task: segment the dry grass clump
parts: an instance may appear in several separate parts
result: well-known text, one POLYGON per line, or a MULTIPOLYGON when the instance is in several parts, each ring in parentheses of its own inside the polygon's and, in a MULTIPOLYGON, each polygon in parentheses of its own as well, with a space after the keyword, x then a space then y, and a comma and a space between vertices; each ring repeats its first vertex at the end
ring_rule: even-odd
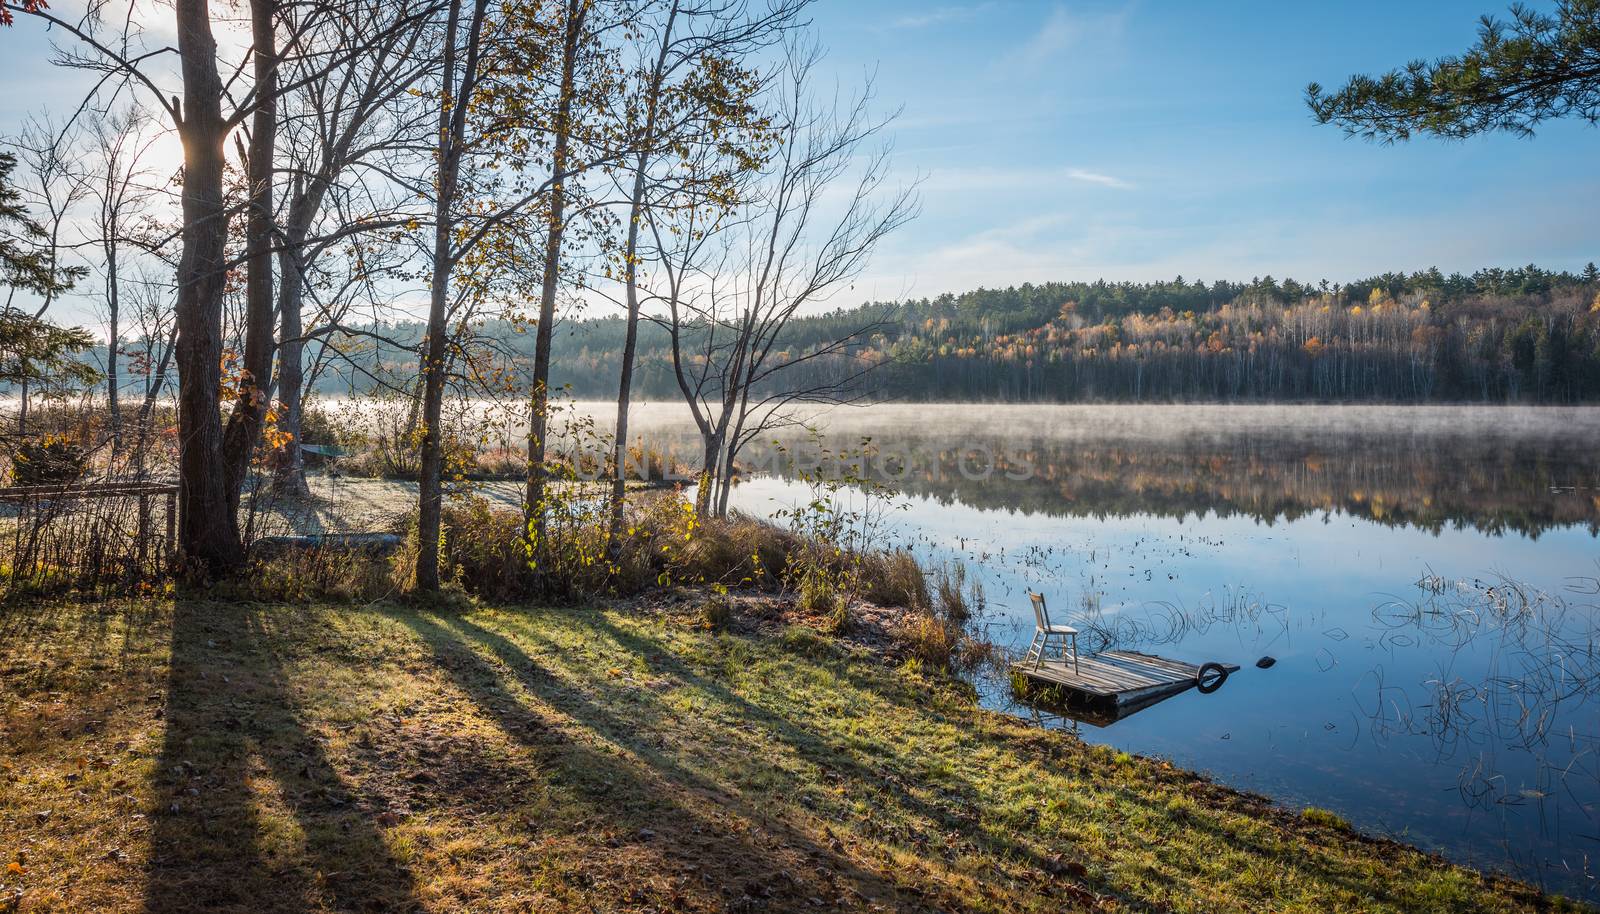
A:
POLYGON ((474 452, 471 470, 474 474, 487 477, 524 478, 527 472, 528 461, 526 451, 510 447, 493 447, 474 452))
POLYGON ((904 650, 927 667, 948 672, 960 669, 970 670, 989 665, 1003 665, 1003 651, 974 630, 968 623, 982 611, 985 599, 981 582, 968 578, 965 567, 959 563, 940 567, 933 575, 933 599, 917 606, 896 632, 897 637, 904 650))
MULTIPOLYGON (((680 580, 770 591, 780 589, 790 572, 792 563, 802 544, 796 535, 766 522, 740 514, 733 514, 725 518, 711 518, 697 522, 695 529, 672 557, 680 573, 680 580)), ((656 499, 658 505, 674 499, 656 499)), ((645 523, 651 526, 651 516, 647 513, 645 523)), ((659 529, 664 525, 657 522, 653 525, 659 529)))
POLYGON ((220 583, 214 593, 233 592, 240 598, 260 602, 285 602, 294 603, 316 601, 345 604, 370 602, 394 595, 406 589, 412 567, 390 551, 372 547, 322 546, 318 547, 278 549, 255 557, 242 577, 220 583))
POLYGON ((925 665, 940 670, 947 670, 954 667, 961 644, 962 637, 959 627, 932 612, 924 611, 912 614, 906 624, 900 628, 899 637, 906 650, 925 665))
MULTIPOLYGON (((621 536, 614 544, 607 541, 608 518, 599 500, 569 499, 553 509, 542 541, 530 547, 522 511, 494 507, 482 499, 469 499, 446 506, 441 521, 441 558, 444 576, 472 595, 492 599, 528 599, 577 600, 597 596, 633 596, 657 586, 685 584, 776 591, 785 587, 800 541, 791 533, 746 516, 701 520, 676 492, 633 499, 621 536)), ((398 565, 415 559, 415 536, 413 531, 398 565)))
POLYGON ((860 558, 859 574, 865 598, 881 606, 914 609, 925 609, 931 605, 926 575, 916 559, 905 549, 866 554, 860 558))
POLYGON ((712 631, 725 631, 734 618, 734 606, 725 588, 718 587, 713 589, 704 602, 700 605, 699 610, 704 627, 712 631))
POLYGON ((947 618, 959 623, 969 620, 975 613, 975 608, 982 603, 982 586, 974 580, 969 587, 965 565, 958 562, 953 565, 942 565, 935 574, 935 591, 938 611, 947 618))

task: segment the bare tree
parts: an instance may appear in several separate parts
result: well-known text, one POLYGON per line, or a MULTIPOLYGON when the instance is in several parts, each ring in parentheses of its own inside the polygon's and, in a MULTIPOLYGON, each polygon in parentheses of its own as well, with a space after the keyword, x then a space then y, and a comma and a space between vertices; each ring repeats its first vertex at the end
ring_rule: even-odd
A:
POLYGON ((299 61, 289 67, 287 77, 300 85, 283 99, 280 130, 283 145, 277 170, 287 185, 279 227, 278 374, 279 426, 294 439, 277 482, 292 493, 306 494, 301 445, 303 402, 309 379, 305 367, 305 345, 311 338, 353 332, 342 320, 349 293, 375 281, 374 249, 395 229, 428 217, 415 206, 424 186, 417 163, 431 152, 429 108, 412 94, 439 66, 435 30, 425 27, 445 10, 443 1, 403 6, 378 0, 346 0, 343 15, 329 17, 301 32, 299 61), (322 257, 341 248, 352 255, 332 294, 317 296, 312 286, 322 257), (299 70, 320 68, 322 58, 349 47, 364 47, 369 52, 351 56, 322 79, 296 80, 299 70), (314 296, 310 329, 305 324, 308 293, 314 296))
POLYGON ((132 259, 140 253, 138 241, 152 199, 156 196, 155 175, 146 162, 152 147, 159 137, 143 111, 135 105, 124 105, 93 121, 94 152, 88 194, 95 205, 93 243, 100 256, 101 292, 107 328, 107 355, 104 373, 114 451, 122 447, 121 385, 120 363, 122 336, 123 292, 132 259))
POLYGON ((740 0, 668 0, 658 22, 646 26, 636 89, 629 105, 633 148, 629 171, 628 213, 622 263, 626 315, 616 417, 608 538, 615 544, 622 526, 628 453, 629 417, 641 300, 639 278, 642 258, 641 228, 662 209, 707 207, 724 210, 734 198, 739 173, 759 168, 770 142, 768 122, 753 101, 761 86, 760 75, 744 62, 754 53, 779 41, 794 26, 809 0, 775 0, 757 9, 740 0))
POLYGON ((778 151, 732 219, 718 227, 716 244, 679 230, 688 240, 674 247, 657 233, 668 261, 665 302, 675 376, 701 431, 706 453, 697 505, 703 513, 725 513, 736 460, 742 448, 766 432, 793 419, 795 406, 839 403, 858 396, 861 377, 871 366, 856 364, 851 351, 876 326, 869 317, 857 328, 792 353, 785 346, 785 331, 796 314, 827 301, 862 272, 878 242, 916 216, 915 187, 889 188, 889 151, 864 149, 889 123, 870 114, 871 87, 846 107, 821 105, 812 99, 809 83, 821 54, 813 47, 790 46, 777 99, 778 151), (796 383, 797 366, 832 361, 836 367, 796 383), (830 201, 843 185, 844 203, 830 201))
POLYGON ((525 499, 530 542, 541 540, 545 521, 546 456, 549 412, 549 375, 563 239, 566 228, 569 184, 577 173, 572 162, 574 111, 578 103, 580 58, 590 51, 589 21, 593 0, 562 0, 559 79, 555 109, 551 125, 553 139, 550 170, 552 178, 547 204, 542 278, 529 409, 528 472, 525 499))

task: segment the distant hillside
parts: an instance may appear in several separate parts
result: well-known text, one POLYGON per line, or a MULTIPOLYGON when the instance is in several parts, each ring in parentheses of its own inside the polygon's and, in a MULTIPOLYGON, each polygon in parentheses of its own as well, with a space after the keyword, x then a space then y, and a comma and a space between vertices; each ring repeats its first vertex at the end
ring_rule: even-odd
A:
MULTIPOLYGON (((1387 274, 1340 286, 1259 279, 1248 282, 1049 283, 899 302, 878 302, 793 321, 782 357, 792 358, 861 327, 869 327, 847 355, 795 368, 813 375, 875 365, 866 394, 883 398, 1022 402, 1141 401, 1299 401, 1600 403, 1600 270, 1558 274, 1533 267, 1449 275, 1434 271, 1387 274)), ((553 381, 583 398, 614 398, 623 324, 619 317, 567 322, 558 329, 553 381)), ((378 326, 394 344, 345 346, 345 355, 327 359, 315 387, 326 393, 360 392, 372 388, 371 376, 403 379, 414 376, 419 325, 378 326)), ((665 333, 648 322, 641 329, 635 396, 656 400, 678 397, 665 333)), ((490 325, 483 330, 520 363, 531 362, 532 335, 490 325)))
MULTIPOLYGON (((1600 403, 1600 272, 1592 266, 1582 274, 1553 273, 1531 266, 1512 270, 1486 269, 1469 276, 1438 273, 1388 274, 1336 287, 1262 278, 1251 282, 1051 283, 901 302, 875 303, 796 321, 786 339, 791 357, 867 323, 878 325, 855 346, 854 359, 875 363, 873 394, 901 399, 1033 402, 1120 401, 1299 401, 1600 403)), ((621 321, 597 320, 573 327, 563 341, 558 376, 582 396, 613 396, 621 321)), ((675 397, 664 333, 646 332, 641 345, 638 393, 651 398, 675 397)), ((811 370, 842 370, 824 361, 811 370)))
POLYGON ((909 302, 898 309, 897 327, 878 344, 891 367, 884 384, 900 398, 1021 401, 1270 401, 1325 400, 1416 402, 1600 402, 1600 271, 1591 265, 1583 274, 1551 273, 1532 267, 1447 276, 1438 273, 1389 274, 1340 287, 1261 279, 1246 283, 1054 283, 909 302))

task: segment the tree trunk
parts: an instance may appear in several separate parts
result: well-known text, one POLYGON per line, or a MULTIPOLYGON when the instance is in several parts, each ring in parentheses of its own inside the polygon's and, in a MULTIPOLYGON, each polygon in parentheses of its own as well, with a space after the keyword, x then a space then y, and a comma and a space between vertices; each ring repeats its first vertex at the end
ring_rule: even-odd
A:
POLYGON ((247 167, 248 185, 246 311, 243 362, 237 397, 226 426, 224 441, 227 492, 230 511, 237 512, 241 490, 263 425, 271 389, 275 303, 273 280, 273 172, 277 123, 277 58, 274 35, 276 0, 250 0, 256 104, 253 111, 247 167))
POLYGON ((280 418, 281 427, 290 437, 286 458, 278 467, 274 487, 292 496, 305 497, 310 495, 304 471, 302 427, 304 378, 303 359, 304 348, 302 316, 304 280, 300 267, 300 245, 304 242, 305 232, 299 231, 292 211, 284 250, 279 253, 280 282, 278 310, 280 324, 277 365, 278 377, 278 397, 282 406, 280 418))
POLYGON ((643 200, 645 185, 646 154, 642 152, 637 157, 625 254, 625 288, 627 311, 625 335, 621 361, 614 444, 614 462, 610 501, 610 514, 607 537, 613 548, 617 544, 623 527, 628 449, 628 429, 632 379, 636 354, 639 307, 636 263, 640 220, 643 216, 643 200))
POLYGON ((224 145, 229 127, 221 114, 222 89, 207 0, 174 0, 183 80, 183 119, 180 129, 184 150, 182 249, 178 269, 176 360, 179 372, 179 545, 183 556, 201 575, 229 571, 243 563, 244 555, 226 484, 219 405, 222 307, 224 287, 227 222, 223 194, 225 164, 224 145))
POLYGON ((584 0, 567 0, 561 82, 555 125, 555 139, 552 154, 552 182, 532 385, 528 447, 528 477, 525 497, 530 545, 537 545, 543 536, 545 521, 544 507, 549 396, 548 385, 553 334, 554 308, 558 283, 564 224, 565 195, 576 78, 575 70, 586 7, 584 0))
POLYGON ((461 0, 452 0, 446 29, 442 83, 449 98, 441 105, 438 135, 438 172, 428 326, 420 369, 422 385, 418 536, 420 541, 414 582, 417 591, 429 593, 439 590, 439 537, 441 525, 443 456, 441 431, 442 403, 447 365, 447 317, 450 269, 453 263, 451 210, 457 190, 465 124, 466 104, 453 103, 470 96, 475 78, 478 42, 487 0, 476 0, 470 30, 465 65, 459 90, 455 87, 456 46, 461 0))
POLYGON ((289 213, 284 230, 284 247, 278 252, 279 276, 278 300, 279 330, 277 353, 278 397, 282 405, 280 426, 290 437, 286 459, 278 465, 274 486, 289 495, 304 498, 310 495, 304 472, 302 421, 305 380, 304 369, 303 311, 305 282, 303 256, 303 246, 326 185, 318 176, 309 189, 296 177, 290 194, 289 213))
POLYGON ((703 519, 709 515, 716 480, 718 476, 717 469, 721 451, 720 440, 714 435, 702 430, 703 448, 702 466, 696 491, 695 509, 696 516, 703 519))
POLYGON ((105 246, 106 260, 106 290, 108 309, 108 349, 106 383, 113 453, 118 453, 122 449, 121 418, 119 396, 119 369, 118 362, 120 309, 118 267, 116 252, 116 239, 108 239, 105 246))
MULTIPOLYGON (((639 309, 637 272, 639 230, 644 211, 647 165, 654 143, 660 96, 678 8, 674 2, 663 29, 660 47, 647 91, 646 114, 640 150, 636 157, 625 254, 626 326, 620 373, 610 514, 607 537, 613 549, 618 542, 623 525, 632 381, 636 356, 639 309)), ((648 466, 647 457, 642 466, 648 466)))
POLYGON ((176 328, 175 326, 159 358, 149 371, 145 392, 136 418, 134 455, 132 461, 136 478, 143 480, 148 472, 146 461, 155 405, 161 389, 164 385, 167 371, 175 350, 176 328))

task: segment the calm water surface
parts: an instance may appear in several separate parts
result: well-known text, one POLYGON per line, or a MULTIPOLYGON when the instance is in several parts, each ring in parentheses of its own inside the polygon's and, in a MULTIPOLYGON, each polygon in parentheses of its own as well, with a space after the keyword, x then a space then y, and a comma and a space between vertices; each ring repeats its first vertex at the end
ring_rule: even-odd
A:
MULTIPOLYGON (((1033 634, 1026 589, 1045 592, 1056 616, 1093 633, 1084 647, 1111 644, 1199 663, 1214 660, 1242 666, 1214 695, 1190 691, 1102 727, 1016 705, 1002 682, 983 683, 985 702, 1127 751, 1160 755, 1287 804, 1330 808, 1369 832, 1394 835, 1462 861, 1507 870, 1566 894, 1595 899, 1594 858, 1600 845, 1600 410, 1181 407, 1004 407, 896 405, 837 411, 816 417, 834 448, 870 435, 878 457, 866 465, 904 493, 889 520, 893 538, 933 564, 961 562, 984 589, 989 637, 1020 650, 1033 634)), ((786 462, 756 451, 732 501, 736 509, 768 516, 812 496, 786 462)), ((645 436, 670 440, 674 421, 646 411, 645 436)), ((786 443, 792 456, 808 444, 792 431, 786 443)))

